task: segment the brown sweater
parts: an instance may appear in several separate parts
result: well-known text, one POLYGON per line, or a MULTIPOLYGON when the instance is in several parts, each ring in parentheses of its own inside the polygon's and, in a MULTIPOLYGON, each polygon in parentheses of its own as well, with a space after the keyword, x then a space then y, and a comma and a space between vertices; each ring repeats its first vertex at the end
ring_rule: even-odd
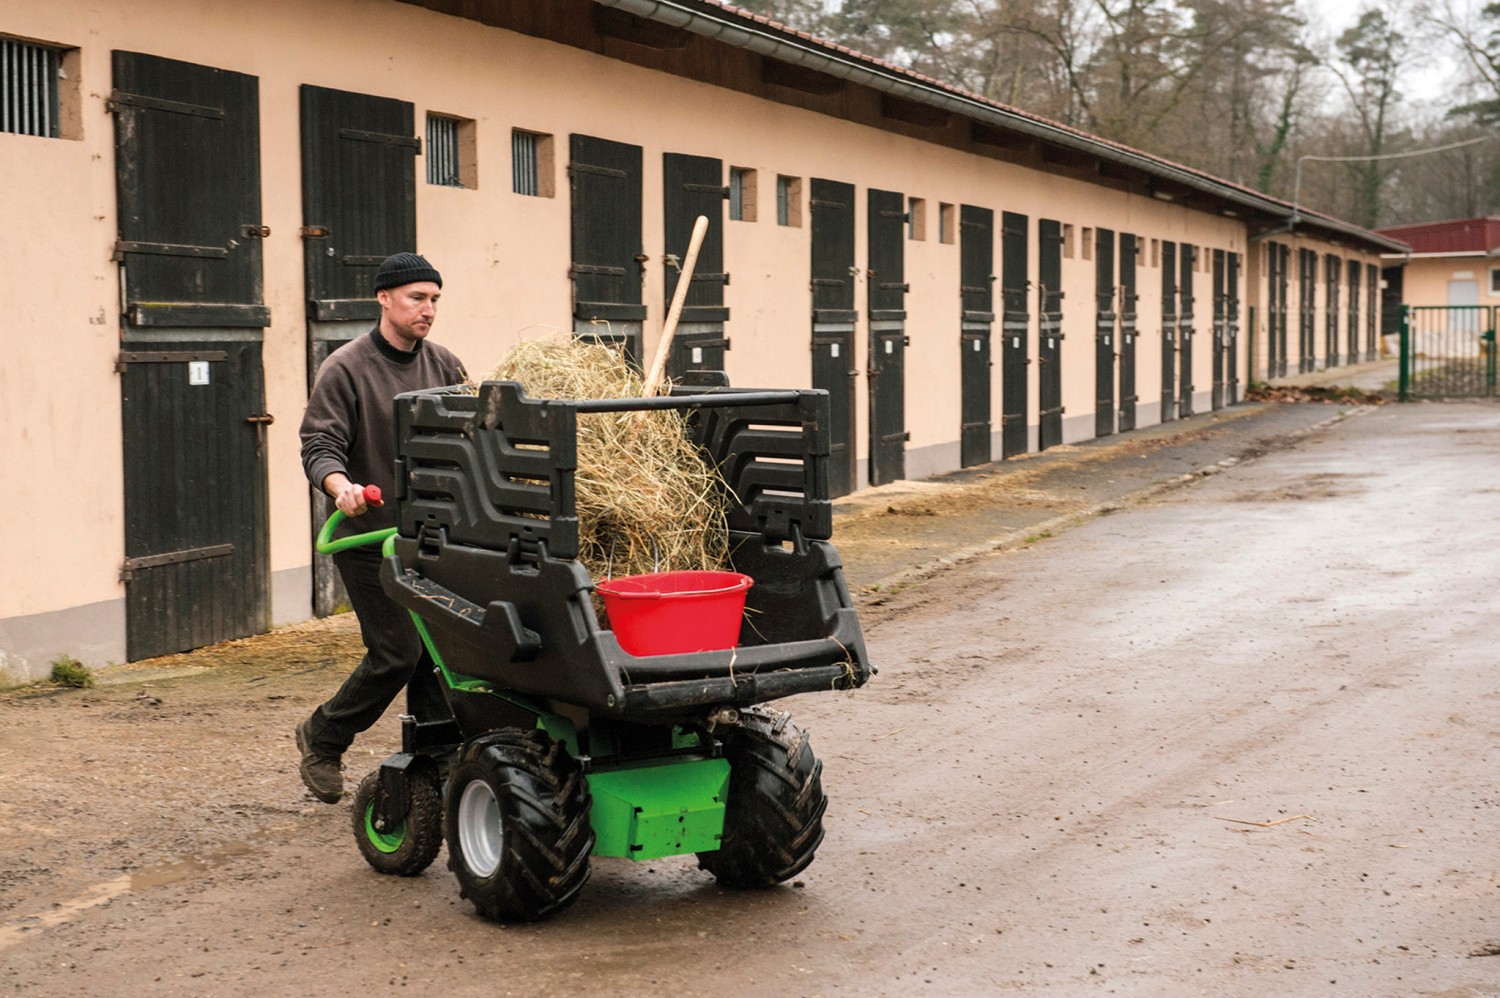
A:
MULTIPOLYGON (((380 336, 378 326, 368 334, 346 344, 329 355, 320 367, 300 428, 302 465, 309 480, 321 492, 323 480, 331 473, 342 472, 356 483, 377 486, 394 499, 395 424, 393 398, 400 393, 461 383, 466 377, 461 361, 445 347, 424 339, 408 354, 393 347, 380 336)), ((395 502, 389 501, 348 524, 341 533, 375 530, 396 525, 395 502)))

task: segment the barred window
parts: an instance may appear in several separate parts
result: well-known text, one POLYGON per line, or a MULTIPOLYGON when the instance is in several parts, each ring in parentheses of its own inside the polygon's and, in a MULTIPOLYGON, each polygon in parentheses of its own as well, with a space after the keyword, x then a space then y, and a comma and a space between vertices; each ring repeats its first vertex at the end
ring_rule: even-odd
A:
POLYGON ((513 180, 513 189, 515 193, 531 196, 538 196, 537 134, 516 130, 512 132, 513 180))
POLYGON ((553 175, 553 137, 548 134, 512 129, 512 172, 514 193, 529 196, 548 198, 555 197, 555 185, 553 175))
POLYGON ((44 137, 60 137, 59 81, 62 58, 61 49, 0 37, 0 132, 5 132, 44 137))
POLYGON ((747 168, 731 167, 729 191, 729 218, 733 220, 754 222, 758 219, 756 207, 757 191, 756 170, 747 168))
POLYGON ((428 183, 433 185, 459 187, 465 186, 460 178, 459 151, 459 122, 452 118, 429 115, 427 121, 426 154, 428 183))

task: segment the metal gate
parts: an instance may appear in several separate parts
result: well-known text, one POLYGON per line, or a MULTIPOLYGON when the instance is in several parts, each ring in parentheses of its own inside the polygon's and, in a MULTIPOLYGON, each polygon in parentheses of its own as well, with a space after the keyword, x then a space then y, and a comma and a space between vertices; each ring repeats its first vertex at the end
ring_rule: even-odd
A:
POLYGON ((1406 306, 1401 308, 1399 393, 1402 401, 1417 398, 1493 398, 1497 395, 1496 332, 1500 306, 1406 306))

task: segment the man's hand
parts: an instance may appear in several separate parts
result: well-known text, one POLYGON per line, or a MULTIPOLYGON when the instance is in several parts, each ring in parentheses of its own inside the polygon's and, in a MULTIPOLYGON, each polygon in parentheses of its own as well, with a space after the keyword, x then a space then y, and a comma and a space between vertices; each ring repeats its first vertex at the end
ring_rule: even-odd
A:
POLYGON ((336 506, 345 516, 354 517, 363 515, 369 508, 365 493, 365 486, 353 482, 343 473, 333 473, 325 478, 323 484, 324 490, 334 501, 336 506))

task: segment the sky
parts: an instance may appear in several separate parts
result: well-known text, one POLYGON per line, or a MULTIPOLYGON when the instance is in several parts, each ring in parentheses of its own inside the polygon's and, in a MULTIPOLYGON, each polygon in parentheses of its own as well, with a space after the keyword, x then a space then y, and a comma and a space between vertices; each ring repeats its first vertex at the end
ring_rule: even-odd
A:
MULTIPOLYGON (((1451 44, 1435 40, 1416 47, 1427 54, 1429 62, 1410 74, 1405 91, 1410 99, 1422 102, 1451 103, 1449 98, 1457 84, 1461 68, 1458 54, 1451 44)), ((1348 28, 1354 25, 1363 11, 1369 8, 1413 7, 1413 0, 1319 0, 1301 0, 1301 9, 1309 24, 1331 41, 1348 28)), ((1485 0, 1446 0, 1456 13, 1472 14, 1480 8, 1485 0)), ((1443 4, 1445 0, 1431 0, 1435 6, 1443 4)))

